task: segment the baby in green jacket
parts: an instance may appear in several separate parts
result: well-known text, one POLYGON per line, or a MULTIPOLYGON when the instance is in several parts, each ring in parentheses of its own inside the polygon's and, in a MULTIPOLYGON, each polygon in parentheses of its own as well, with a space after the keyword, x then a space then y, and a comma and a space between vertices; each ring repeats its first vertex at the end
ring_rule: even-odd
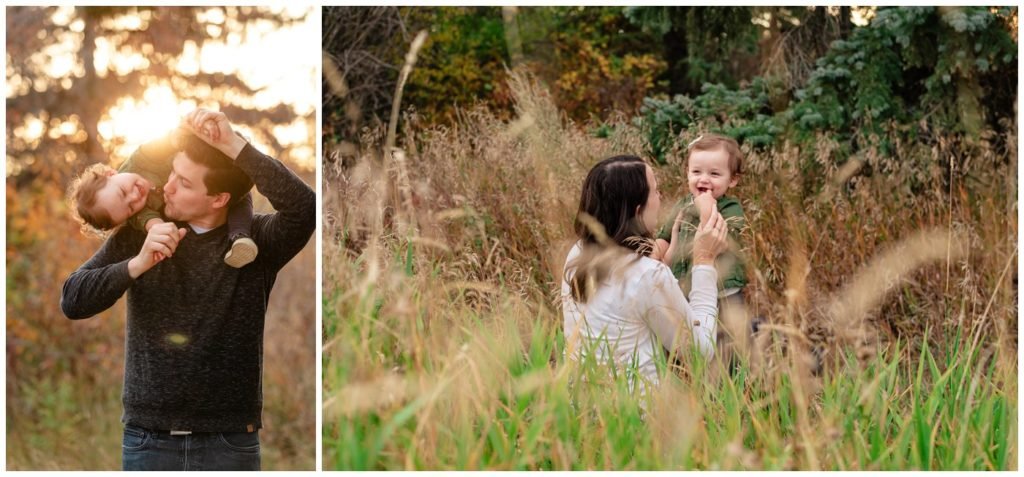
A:
POLYGON ((680 281, 685 294, 689 292, 691 271, 693 266, 691 254, 693 238, 698 225, 709 217, 715 206, 728 225, 730 246, 716 261, 719 277, 719 300, 737 303, 743 303, 742 289, 748 283, 744 263, 741 257, 741 232, 745 224, 742 208, 738 199, 725 195, 733 187, 737 185, 742 166, 742 155, 737 142, 731 138, 715 134, 705 134, 690 144, 687 162, 687 178, 690 195, 685 197, 676 204, 675 222, 662 228, 659 232, 652 258, 660 260, 671 268, 673 273, 680 281))

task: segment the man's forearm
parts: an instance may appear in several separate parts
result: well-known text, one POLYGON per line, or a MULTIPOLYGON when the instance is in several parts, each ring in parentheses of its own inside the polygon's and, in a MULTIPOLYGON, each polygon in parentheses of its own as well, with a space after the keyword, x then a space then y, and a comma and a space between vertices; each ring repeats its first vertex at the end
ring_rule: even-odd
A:
POLYGON ((109 308, 133 285, 134 279, 129 275, 128 260, 135 256, 140 244, 137 239, 139 233, 123 226, 113 234, 88 261, 66 279, 63 286, 61 300, 61 309, 68 318, 75 319, 88 318, 109 308))
POLYGON ((81 319, 93 316, 113 306, 124 294, 134 281, 128 271, 128 260, 96 268, 90 268, 91 261, 72 273, 64 283, 61 298, 61 310, 69 319, 81 319))
POLYGON ((279 161, 255 149, 251 144, 245 143, 236 160, 236 165, 244 171, 251 179, 259 192, 265 196, 279 213, 303 223, 311 222, 315 227, 315 211, 316 201, 315 192, 305 182, 279 161))

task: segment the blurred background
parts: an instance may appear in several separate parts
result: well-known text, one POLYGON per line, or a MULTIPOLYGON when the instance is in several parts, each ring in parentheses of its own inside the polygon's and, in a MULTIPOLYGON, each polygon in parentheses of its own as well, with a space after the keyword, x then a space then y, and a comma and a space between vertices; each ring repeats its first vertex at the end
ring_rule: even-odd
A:
MULTIPOLYGON (((6 12, 6 162, 7 232, 6 255, 7 350, 6 409, 8 469, 119 470, 125 315, 123 301, 92 319, 72 322, 63 316, 59 307, 62 282, 103 243, 100 238, 83 235, 68 208, 64 193, 71 179, 92 163, 107 163, 116 168, 138 145, 172 131, 183 114, 200 106, 221 111, 261 150, 281 160, 311 185, 315 177, 315 143, 316 73, 319 60, 315 9, 307 7, 7 7, 6 12)), ((263 469, 315 470, 315 239, 280 272, 265 320, 263 469)), ((257 213, 273 211, 266 199, 256 194, 257 213)))

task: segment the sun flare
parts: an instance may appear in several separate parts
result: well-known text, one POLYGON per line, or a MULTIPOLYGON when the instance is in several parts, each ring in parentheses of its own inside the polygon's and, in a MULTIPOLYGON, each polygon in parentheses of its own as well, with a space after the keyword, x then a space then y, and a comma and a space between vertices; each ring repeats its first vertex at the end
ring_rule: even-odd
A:
POLYGON ((167 85, 157 85, 147 89, 140 101, 130 97, 122 98, 98 124, 98 133, 104 141, 112 141, 116 138, 122 141, 113 152, 122 158, 126 157, 141 144, 158 138, 174 129, 185 114, 196 108, 196 103, 190 100, 180 101, 167 85))

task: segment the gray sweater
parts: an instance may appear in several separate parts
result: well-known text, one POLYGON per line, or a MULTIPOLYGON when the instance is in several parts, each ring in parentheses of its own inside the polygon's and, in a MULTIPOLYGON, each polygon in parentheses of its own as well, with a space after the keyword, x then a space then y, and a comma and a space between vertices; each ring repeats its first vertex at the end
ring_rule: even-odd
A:
MULTIPOLYGON (((86 319, 109 308, 127 291, 127 320, 122 422, 159 430, 190 430, 196 432, 243 432, 261 428, 263 339, 265 312, 278 271, 303 248, 315 230, 315 192, 281 163, 246 144, 236 160, 238 167, 245 171, 278 212, 255 215, 251 234, 260 251, 254 262, 239 269, 226 266, 221 259, 230 245, 226 223, 204 234, 196 234, 184 223, 177 224, 189 230, 173 255, 133 280, 128 274, 128 261, 138 253, 147 234, 129 227, 120 227, 103 245, 100 250, 65 281, 61 301, 62 310, 70 319, 86 319)), ((314 288, 310 282, 309 299, 313 300, 314 288)))

